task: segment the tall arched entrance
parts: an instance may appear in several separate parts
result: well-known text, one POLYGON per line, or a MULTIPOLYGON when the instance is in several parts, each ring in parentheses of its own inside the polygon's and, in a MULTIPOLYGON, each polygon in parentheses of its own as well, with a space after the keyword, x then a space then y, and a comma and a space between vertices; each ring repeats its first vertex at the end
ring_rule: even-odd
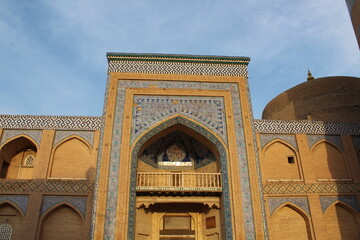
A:
POLYGON ((225 239, 232 239, 231 214, 229 201, 226 151, 223 144, 213 134, 193 121, 178 116, 170 119, 153 128, 145 134, 135 143, 132 153, 132 162, 129 217, 129 237, 136 239, 158 239, 162 240, 181 239, 220 239, 220 235, 225 239))

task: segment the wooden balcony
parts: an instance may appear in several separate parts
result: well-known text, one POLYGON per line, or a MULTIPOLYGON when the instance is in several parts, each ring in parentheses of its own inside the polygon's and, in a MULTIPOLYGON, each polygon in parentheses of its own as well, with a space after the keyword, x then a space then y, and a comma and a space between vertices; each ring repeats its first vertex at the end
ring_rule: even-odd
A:
POLYGON ((137 185, 136 190, 139 192, 216 192, 218 193, 222 191, 221 178, 221 173, 182 173, 160 172, 138 172, 137 175, 137 185))

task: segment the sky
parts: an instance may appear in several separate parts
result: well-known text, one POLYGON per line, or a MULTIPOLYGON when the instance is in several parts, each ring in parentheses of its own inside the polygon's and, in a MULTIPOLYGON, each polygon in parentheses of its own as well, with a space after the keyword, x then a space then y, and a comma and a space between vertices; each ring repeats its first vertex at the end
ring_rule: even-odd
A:
POLYGON ((130 1, 86 0, 63 0, 59 1, 41 0, 1 0, 0 8, 0 114, 39 115, 102 116, 107 67, 106 52, 155 53, 233 56, 244 56, 252 58, 249 64, 249 83, 254 118, 261 118, 262 111, 269 101, 282 92, 305 81, 309 68, 315 78, 329 76, 351 76, 360 77, 360 53, 350 19, 345 0, 303 0, 299 1, 279 0, 137 0, 130 1))

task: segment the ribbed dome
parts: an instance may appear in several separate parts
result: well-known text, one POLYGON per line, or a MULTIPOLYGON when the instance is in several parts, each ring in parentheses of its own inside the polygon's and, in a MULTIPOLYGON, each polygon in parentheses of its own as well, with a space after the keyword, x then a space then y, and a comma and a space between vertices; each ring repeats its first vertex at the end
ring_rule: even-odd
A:
POLYGON ((306 119, 326 121, 337 121, 360 122, 360 78, 340 76, 335 76, 333 77, 326 77, 314 79, 310 79, 309 81, 302 83, 282 93, 269 102, 265 108, 262 117, 263 119, 286 120, 301 120, 306 119))

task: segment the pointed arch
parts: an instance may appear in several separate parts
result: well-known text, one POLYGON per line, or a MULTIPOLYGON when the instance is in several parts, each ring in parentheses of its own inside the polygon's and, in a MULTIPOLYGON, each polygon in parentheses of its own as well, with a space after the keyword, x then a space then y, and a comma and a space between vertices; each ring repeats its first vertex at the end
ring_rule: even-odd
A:
POLYGON ((331 239, 338 240, 344 239, 351 240, 355 240, 360 239, 360 214, 353 208, 347 204, 341 201, 337 200, 329 206, 327 208, 324 213, 324 219, 325 219, 328 236, 331 236, 331 239))
POLYGON ((31 142, 38 150, 39 146, 37 142, 30 136, 26 134, 19 134, 10 138, 6 139, 7 140, 0 145, 0 152, 4 146, 13 141, 20 138, 24 138, 31 142))
POLYGON ((82 213, 78 208, 78 207, 71 203, 67 201, 63 201, 54 205, 47 209, 46 210, 46 211, 41 214, 41 220, 52 212, 58 208, 62 206, 66 206, 70 208, 76 212, 80 217, 82 221, 84 221, 84 217, 82 213))
POLYGON ((192 134, 196 134, 199 137, 211 143, 216 149, 209 149, 218 154, 220 161, 220 167, 222 174, 223 191, 221 196, 223 205, 222 209, 224 218, 224 231, 226 235, 226 239, 232 239, 232 219, 230 205, 230 195, 228 173, 228 168, 227 157, 228 155, 226 146, 221 139, 204 126, 197 122, 181 115, 176 115, 162 121, 151 128, 136 139, 133 144, 131 150, 131 165, 130 182, 129 217, 128 238, 130 239, 134 239, 135 233, 135 208, 136 198, 135 200, 136 192, 136 177, 137 159, 140 152, 152 142, 147 142, 154 137, 159 138, 168 133, 167 130, 172 130, 171 127, 181 126, 189 130, 192 134))
POLYGON ((40 223, 37 236, 38 235, 37 239, 46 240, 60 240, 64 239, 73 240, 80 240, 84 238, 84 220, 82 215, 78 209, 75 206, 68 202, 61 202, 49 208, 46 212, 44 212, 40 218, 40 223))
POLYGON ((86 145, 90 149, 92 148, 91 144, 85 139, 79 135, 75 134, 71 134, 73 135, 68 136, 65 138, 64 138, 58 142, 53 146, 53 150, 54 150, 60 146, 62 144, 72 139, 76 139, 80 141, 86 145))
POLYGON ((19 205, 9 200, 3 200, 1 201, 0 202, 0 209, 5 206, 7 205, 13 208, 14 208, 20 217, 24 217, 25 215, 25 214, 22 209, 18 206, 19 205))
POLYGON ((185 116, 178 114, 179 115, 174 115, 168 118, 163 120, 152 126, 145 132, 140 135, 133 141, 132 146, 132 153, 139 144, 141 147, 140 151, 152 143, 150 142, 146 144, 147 141, 156 135, 160 135, 157 137, 160 138, 168 133, 164 132, 162 135, 161 132, 172 127, 176 125, 182 125, 188 128, 201 135, 205 141, 211 141, 213 144, 226 146, 225 142, 208 128, 202 124, 195 121, 185 116))
POLYGON ((302 179, 303 174, 299 155, 296 149, 288 143, 280 139, 274 139, 264 146, 262 153, 263 154, 262 169, 264 180, 287 179, 291 180, 295 179, 297 180, 302 179))
POLYGON ((51 162, 49 163, 48 178, 76 178, 87 179, 92 176, 89 176, 89 170, 91 167, 91 147, 89 143, 78 135, 71 135, 58 143, 53 147, 52 152, 51 162))
POLYGON ((38 147, 37 143, 30 137, 24 134, 20 134, 7 140, 0 148, 0 178, 13 179, 26 179, 31 178, 33 169, 28 167, 34 167, 36 155, 38 147), (32 156, 32 166, 26 166, 25 161, 28 156, 32 156), (24 165, 27 168, 23 168, 24 165))
POLYGON ((285 145, 293 151, 295 152, 293 153, 297 153, 297 150, 289 143, 281 139, 277 138, 275 139, 274 139, 267 143, 265 145, 263 148, 263 152, 264 152, 270 147, 277 142, 281 143, 285 145))
POLYGON ((293 209, 293 210, 297 212, 301 215, 306 219, 311 219, 310 215, 306 212, 306 210, 296 204, 293 203, 289 201, 288 201, 281 204, 277 207, 275 208, 271 214, 272 215, 277 211, 284 207, 289 207, 293 209))
POLYGON ((322 139, 314 143, 310 149, 310 151, 313 151, 314 149, 315 148, 322 143, 325 143, 330 145, 335 148, 340 152, 343 153, 343 150, 338 146, 334 143, 330 141, 329 141, 326 139, 322 139))
POLYGON ((294 239, 294 236, 297 236, 297 239, 302 240, 313 239, 311 223, 310 218, 306 212, 296 205, 290 202, 286 202, 279 206, 272 214, 270 218, 269 230, 270 234, 270 238, 277 239, 284 239, 282 240, 290 239, 294 239))
POLYGON ((340 206, 345 208, 353 214, 355 215, 359 215, 360 218, 360 213, 353 207, 347 203, 343 201, 339 200, 336 200, 328 206, 326 208, 324 212, 324 215, 330 207, 334 207, 336 205, 340 206))
POLYGON ((326 140, 327 139, 322 139, 314 144, 310 150, 312 155, 314 166, 319 171, 316 171, 316 179, 346 179, 350 178, 350 173, 349 175, 348 167, 345 160, 345 155, 341 149, 337 146, 331 142, 326 140))

